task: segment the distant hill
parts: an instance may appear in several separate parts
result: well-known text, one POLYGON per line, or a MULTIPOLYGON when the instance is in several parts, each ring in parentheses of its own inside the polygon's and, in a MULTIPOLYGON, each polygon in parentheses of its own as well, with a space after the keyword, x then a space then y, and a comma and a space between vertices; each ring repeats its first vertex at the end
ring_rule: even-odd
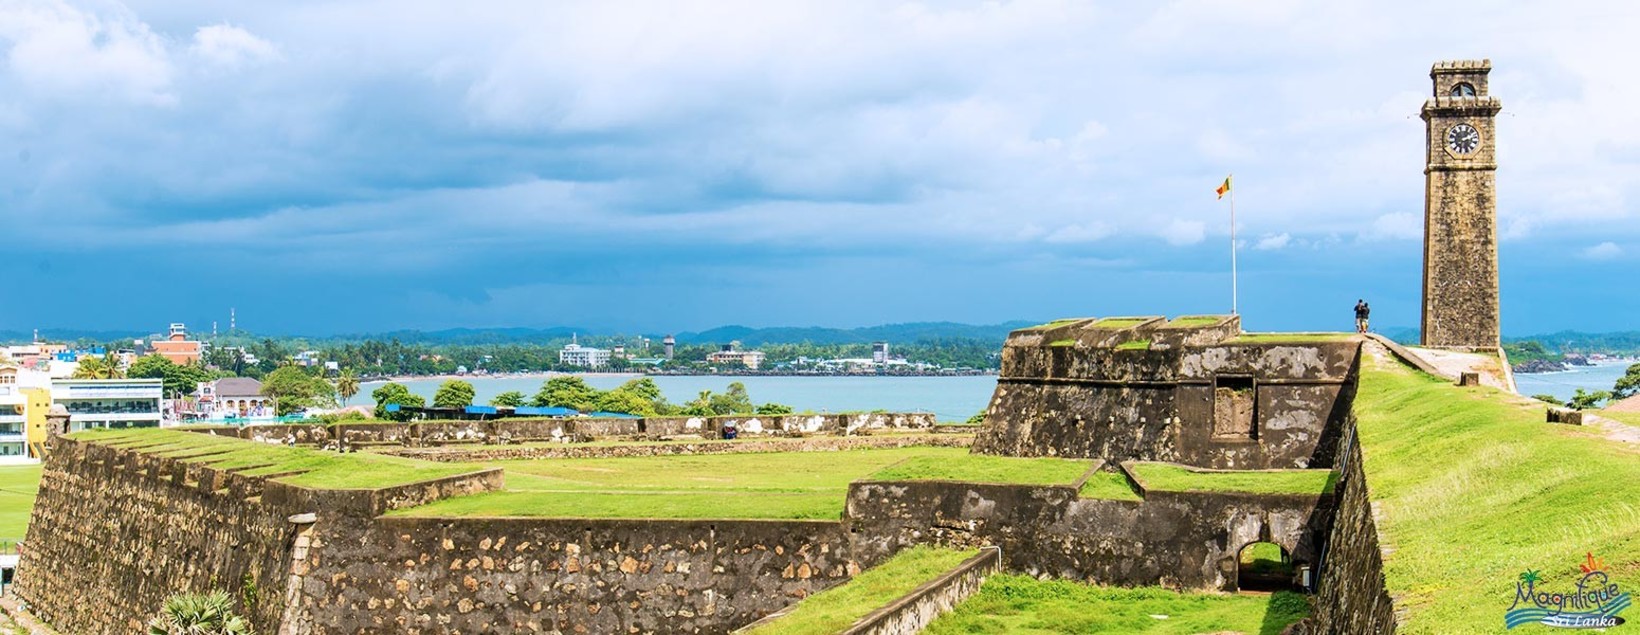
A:
MULTIPOLYGON (((39 334, 43 340, 54 342, 77 342, 83 340, 98 342, 106 342, 148 337, 153 334, 136 331, 59 329, 41 329, 39 334)), ((23 344, 32 342, 35 334, 31 331, 0 330, 0 344, 23 344)))
POLYGON ((1012 330, 1032 326, 1038 322, 1013 321, 994 325, 974 325, 946 322, 904 323, 846 329, 815 327, 785 327, 755 328, 740 326, 725 326, 699 332, 688 332, 676 334, 679 343, 723 343, 738 341, 747 346, 757 346, 768 343, 858 344, 880 341, 897 342, 911 342, 935 339, 957 339, 991 341, 1000 344, 1012 330))
POLYGON ((383 340, 397 339, 405 343, 441 345, 487 345, 541 343, 569 338, 574 334, 588 335, 590 329, 571 327, 554 327, 542 329, 514 327, 510 328, 458 328, 433 331, 403 330, 375 333, 342 335, 311 339, 315 341, 356 341, 368 339, 383 340))

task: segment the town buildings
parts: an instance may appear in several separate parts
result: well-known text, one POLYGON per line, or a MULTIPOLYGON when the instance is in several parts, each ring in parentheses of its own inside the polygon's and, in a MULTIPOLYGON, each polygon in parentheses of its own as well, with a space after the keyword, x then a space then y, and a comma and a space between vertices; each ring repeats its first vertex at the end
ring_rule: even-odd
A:
POLYGON ((766 356, 762 351, 747 351, 739 350, 738 342, 721 345, 720 350, 709 354, 706 359, 710 364, 733 365, 742 365, 746 368, 754 370, 761 366, 766 356))
POLYGON ((188 339, 185 325, 181 323, 172 323, 169 328, 169 334, 167 340, 155 340, 150 343, 153 352, 164 357, 177 364, 192 364, 198 362, 202 355, 202 342, 188 339))
POLYGON ((265 417, 270 418, 276 416, 272 397, 262 395, 262 384, 256 378, 230 377, 207 382, 200 382, 196 388, 193 407, 193 414, 203 419, 218 420, 248 418, 252 419, 265 417))
POLYGON ((581 346, 572 339, 572 343, 564 347, 559 354, 560 363, 567 365, 589 368, 599 368, 607 365, 612 355, 609 350, 581 346))
POLYGON ((64 406, 70 416, 70 433, 93 428, 112 428, 116 429, 160 426, 162 418, 163 389, 161 379, 108 379, 96 380, 74 379, 52 379, 50 389, 52 402, 64 406))

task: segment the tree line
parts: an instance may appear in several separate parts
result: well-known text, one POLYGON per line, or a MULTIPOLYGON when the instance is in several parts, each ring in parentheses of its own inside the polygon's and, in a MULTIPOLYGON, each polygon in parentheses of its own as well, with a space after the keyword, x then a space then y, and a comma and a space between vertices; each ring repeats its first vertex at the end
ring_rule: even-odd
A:
MULTIPOLYGON (((703 416, 745 414, 777 415, 792 413, 792 407, 776 403, 754 404, 742 382, 731 382, 724 392, 702 391, 691 400, 680 404, 670 403, 652 379, 645 377, 632 379, 611 390, 596 389, 579 376, 556 376, 546 380, 534 395, 527 397, 520 390, 500 393, 489 401, 490 406, 513 408, 524 406, 568 408, 583 413, 601 412, 642 416, 703 416)), ((377 419, 407 420, 411 413, 403 411, 389 412, 388 405, 412 408, 427 408, 426 399, 411 392, 402 384, 390 382, 375 389, 370 395, 376 404, 374 412, 377 419)), ((432 403, 433 408, 458 409, 473 405, 476 392, 471 382, 452 378, 442 383, 435 393, 432 403)))

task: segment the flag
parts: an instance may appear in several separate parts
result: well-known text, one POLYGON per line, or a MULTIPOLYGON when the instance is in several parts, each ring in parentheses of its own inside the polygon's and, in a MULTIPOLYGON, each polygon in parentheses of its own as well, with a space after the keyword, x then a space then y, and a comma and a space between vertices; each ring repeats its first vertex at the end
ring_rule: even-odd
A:
POLYGON ((1231 179, 1228 175, 1223 183, 1216 190, 1218 198, 1222 200, 1226 193, 1231 190, 1231 179))

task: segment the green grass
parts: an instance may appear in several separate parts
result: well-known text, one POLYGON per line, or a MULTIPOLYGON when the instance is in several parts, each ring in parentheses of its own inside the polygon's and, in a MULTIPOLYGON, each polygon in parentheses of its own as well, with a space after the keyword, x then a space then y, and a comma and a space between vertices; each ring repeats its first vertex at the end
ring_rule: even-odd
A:
POLYGON ((1109 329, 1120 329, 1131 328, 1150 321, 1153 318, 1145 317, 1118 317, 1116 318, 1107 318, 1101 319, 1091 325, 1092 328, 1109 329))
POLYGON ((1292 565, 1283 555, 1282 548, 1276 544, 1264 542, 1249 544, 1240 554, 1240 571, 1251 573, 1290 573, 1293 569, 1292 565))
POLYGON ((901 552, 882 564, 864 572, 847 582, 803 600, 789 613, 773 622, 748 631, 746 635, 828 635, 840 632, 872 612, 953 568, 977 554, 979 550, 958 550, 916 546, 901 552))
POLYGON ((1215 325, 1224 320, 1226 316, 1203 315, 1201 316, 1180 316, 1166 323, 1162 328, 1197 328, 1215 325))
POLYGON ((1360 336, 1354 333, 1334 332, 1313 332, 1311 333, 1244 333, 1228 340, 1228 343, 1248 344, 1253 343, 1314 343, 1347 341, 1360 336))
POLYGON ((945 480, 966 482, 1034 485, 1069 485, 1093 466, 1093 460, 1050 458, 1022 458, 972 454, 964 452, 950 456, 925 456, 913 457, 872 474, 870 480, 887 481, 945 480))
POLYGON ((1030 327, 1023 330, 1046 330, 1061 327, 1081 321, 1093 319, 1094 318, 1069 318, 1051 321, 1051 322, 1030 327))
POLYGON ((1139 340, 1132 340, 1122 343, 1115 347, 1118 350, 1148 350, 1151 344, 1151 340, 1145 339, 1139 340))
POLYGON ((1137 463, 1132 466, 1135 473, 1150 491, 1239 492, 1263 494, 1316 494, 1332 491, 1332 471, 1323 469, 1305 470, 1196 471, 1173 465, 1158 463, 1137 463))
POLYGON ((174 457, 214 453, 180 460, 201 463, 222 469, 243 470, 246 475, 261 476, 299 471, 303 473, 274 479, 288 484, 321 489, 377 489, 472 472, 481 468, 470 464, 430 462, 368 453, 338 453, 306 448, 289 447, 168 429, 145 429, 116 431, 92 430, 69 435, 74 439, 130 448, 174 457))
POLYGON ((37 493, 42 467, 38 465, 0 467, 0 542, 13 543, 23 539, 37 493))
POLYGON ((415 516, 508 516, 596 518, 682 518, 840 519, 849 483, 888 466, 912 458, 940 463, 968 456, 966 448, 913 447, 820 452, 763 453, 581 459, 513 460, 487 463, 507 470, 505 491, 449 499, 394 513, 415 516))
MULTIPOLYGON (((1364 468, 1376 507, 1378 532, 1392 550, 1385 557, 1385 578, 1399 609, 1408 611, 1400 630, 1410 633, 1501 632, 1501 616, 1515 597, 1517 576, 1529 568, 1540 571, 1539 591, 1571 591, 1587 552, 1603 560, 1612 579, 1631 592, 1640 579, 1640 456, 1633 448, 1602 438, 1598 429, 1544 424, 1542 404, 1488 388, 1460 388, 1391 362, 1365 357, 1355 409, 1364 468)), ((1560 632, 1534 625, 1511 632, 1560 632)))
POLYGON ((1060 339, 1049 343, 1049 347, 1068 347, 1072 346, 1076 343, 1076 339, 1060 339))
POLYGON ((1095 473, 1083 484, 1078 493, 1080 498, 1093 499, 1128 500, 1137 501, 1142 499, 1125 475, 1119 472, 1102 470, 1095 473))
POLYGON ((1595 414, 1626 424, 1636 426, 1640 426, 1640 412, 1597 411, 1595 414))
POLYGON ((1005 633, 1014 635, 1185 634, 1232 632, 1266 635, 1276 635, 1286 626, 1310 613, 1308 600, 1302 595, 1282 591, 1271 595, 1234 595, 1203 593, 1182 593, 1154 587, 1134 588, 1101 587, 1067 580, 1041 581, 1022 575, 995 575, 987 579, 979 593, 934 621, 924 633, 928 635, 959 635, 1005 633))

